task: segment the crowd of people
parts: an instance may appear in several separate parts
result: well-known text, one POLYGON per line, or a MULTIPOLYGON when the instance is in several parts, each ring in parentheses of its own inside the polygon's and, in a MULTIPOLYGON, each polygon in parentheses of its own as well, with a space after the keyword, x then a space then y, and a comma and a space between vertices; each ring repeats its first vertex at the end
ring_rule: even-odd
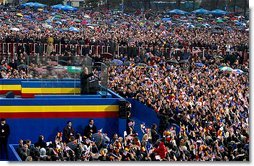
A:
MULTIPOLYGON (((142 161, 161 160, 165 158, 165 154, 164 153, 161 159, 158 154, 164 152, 161 150, 166 150, 164 143, 162 141, 158 142, 156 146, 151 144, 149 140, 148 134, 144 134, 142 141, 134 134, 131 133, 125 137, 119 137, 116 132, 112 138, 108 138, 107 134, 102 132, 102 129, 98 130, 97 129, 93 119, 90 119, 88 125, 84 129, 84 133, 82 134, 75 132, 75 130, 72 126, 72 122, 68 121, 66 126, 64 127, 63 131, 59 131, 56 135, 54 140, 49 141, 44 139, 43 135, 38 136, 38 141, 34 143, 30 140, 19 140, 19 144, 16 150, 20 157, 22 161, 142 161)), ((155 132, 151 132, 156 136, 156 131, 154 127, 155 132)))
MULTIPOLYGON (((152 130, 144 133, 141 141, 133 132, 122 138, 116 135, 111 139, 107 137, 102 144, 102 138, 106 135, 94 128, 93 133, 86 135, 75 133, 73 128, 69 138, 62 137, 62 133, 58 133, 55 140, 47 145, 41 135, 38 142, 31 146, 31 141, 20 141, 20 146, 18 150, 22 160, 71 161, 89 161, 93 160, 112 161, 153 161, 157 160, 178 161, 249 161, 249 39, 248 20, 241 16, 221 16, 225 23, 217 22, 218 18, 213 16, 205 16, 200 20, 195 15, 183 16, 173 16, 171 21, 162 21, 163 13, 149 11, 142 14, 128 14, 120 13, 84 11, 80 10, 75 13, 58 11, 52 9, 36 10, 30 8, 10 10, 10 8, 0 8, 0 43, 15 43, 19 45, 11 57, 1 56, 0 78, 42 78, 39 71, 33 70, 42 66, 41 59, 46 57, 51 62, 57 59, 56 57, 67 57, 66 61, 74 65, 73 59, 78 60, 88 55, 97 60, 103 61, 97 51, 92 51, 90 46, 109 46, 109 51, 115 59, 121 60, 124 64, 109 66, 109 88, 127 98, 134 98, 154 109, 157 113, 160 123, 157 130, 156 124, 152 126, 152 130), (169 126, 173 124, 177 125, 181 128, 179 133, 169 126), (225 71, 221 69, 222 66, 230 67, 236 70, 225 71), (45 48, 39 47, 41 43, 47 45, 47 52, 41 51, 45 48), (101 141, 92 140, 94 134, 98 134, 101 141), (29 43, 34 43, 38 46, 33 50, 29 47, 29 43), (83 45, 84 49, 77 51, 77 45, 83 45), (56 50, 53 46, 57 44, 61 48, 56 50), (241 25, 235 24, 237 20, 241 25)), ((51 66, 60 65, 56 63, 51 66)))

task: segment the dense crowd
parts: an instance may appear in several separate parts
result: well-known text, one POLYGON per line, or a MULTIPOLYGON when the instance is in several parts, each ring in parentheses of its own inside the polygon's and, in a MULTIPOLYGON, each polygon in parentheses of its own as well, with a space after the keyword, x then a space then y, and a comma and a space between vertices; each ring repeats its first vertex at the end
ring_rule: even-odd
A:
POLYGON ((43 57, 50 61, 52 66, 60 65, 52 62, 59 57, 67 57, 68 65, 75 65, 77 61, 88 55, 97 60, 104 60, 90 50, 90 45, 105 46, 110 46, 109 52, 113 54, 113 58, 123 61, 125 65, 110 66, 109 71, 109 88, 124 97, 136 99, 155 110, 160 120, 159 126, 153 125, 150 132, 145 131, 141 141, 133 132, 122 138, 116 135, 110 139, 100 131, 94 131, 101 141, 95 141, 92 136, 75 133, 73 128, 72 136, 67 139, 62 139, 62 134, 58 133, 55 140, 47 144, 41 135, 38 142, 31 146, 31 141, 20 141, 20 146, 18 150, 22 160, 71 161, 89 161, 93 160, 112 161, 148 161, 152 160, 183 161, 214 161, 249 160, 249 51, 248 44, 249 40, 248 21, 242 17, 232 16, 223 17, 225 23, 216 23, 217 18, 212 16, 205 16, 202 20, 198 20, 196 16, 172 16, 172 21, 162 21, 163 14, 149 11, 142 15, 117 13, 84 11, 80 10, 75 13, 70 13, 51 10, 35 11, 28 8, 22 10, 16 9, 0 8, 0 41, 6 43, 18 43, 17 52, 9 58, 1 56, 1 71, 0 78, 42 78, 40 71, 34 70, 42 66, 41 59, 43 57), (48 43, 47 52, 42 52, 39 47, 34 51, 30 50, 28 43, 48 43), (85 46, 84 52, 79 52, 73 48, 76 44, 85 46), (62 54, 53 48, 53 44, 62 44, 62 54), (238 70, 228 71, 220 70, 223 65, 238 70), (173 124, 178 125, 180 129, 179 133, 169 126, 173 124), (236 19, 244 24, 240 27, 234 23, 236 19), (70 27, 76 27, 76 31, 69 30, 70 27), (10 30, 15 27, 20 30, 10 30), (116 55, 119 46, 126 46, 120 48, 116 55), (22 17, 16 13, 22 13, 22 17))

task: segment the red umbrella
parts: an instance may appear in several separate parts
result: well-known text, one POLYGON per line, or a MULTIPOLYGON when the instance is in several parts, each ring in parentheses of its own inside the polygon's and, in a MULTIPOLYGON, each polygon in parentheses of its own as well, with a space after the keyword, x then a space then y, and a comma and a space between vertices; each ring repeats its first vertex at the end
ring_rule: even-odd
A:
POLYGON ((84 25, 88 24, 87 23, 87 21, 86 20, 82 20, 81 24, 84 25))

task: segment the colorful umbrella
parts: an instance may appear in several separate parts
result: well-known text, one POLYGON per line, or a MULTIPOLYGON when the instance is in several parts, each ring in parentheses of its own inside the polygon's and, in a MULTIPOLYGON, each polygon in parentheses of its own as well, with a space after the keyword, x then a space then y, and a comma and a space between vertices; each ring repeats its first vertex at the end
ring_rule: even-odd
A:
POLYGON ((224 66, 219 68, 221 71, 230 71, 230 72, 234 70, 230 67, 224 66))
POLYGON ((122 61, 118 59, 115 59, 111 61, 111 64, 118 65, 118 66, 123 65, 123 61, 122 61))
POLYGON ((68 66, 66 67, 65 65, 65 69, 67 69, 67 72, 72 73, 80 73, 82 70, 82 68, 78 66, 68 66))
POLYGON ((242 70, 238 69, 233 69, 233 73, 234 72, 238 74, 240 74, 244 73, 242 70))
POLYGON ((221 19, 217 19, 216 22, 218 23, 222 23, 225 22, 221 19))
POLYGON ((17 13, 16 16, 20 17, 24 17, 23 16, 21 13, 17 13))
POLYGON ((80 30, 78 28, 74 27, 70 27, 69 30, 70 31, 75 32, 79 32, 80 30))
POLYGON ((14 28, 12 28, 9 30, 16 31, 20 31, 20 29, 18 28, 12 27, 14 28))
POLYGON ((202 63, 196 63, 194 64, 198 67, 203 67, 205 65, 202 63))

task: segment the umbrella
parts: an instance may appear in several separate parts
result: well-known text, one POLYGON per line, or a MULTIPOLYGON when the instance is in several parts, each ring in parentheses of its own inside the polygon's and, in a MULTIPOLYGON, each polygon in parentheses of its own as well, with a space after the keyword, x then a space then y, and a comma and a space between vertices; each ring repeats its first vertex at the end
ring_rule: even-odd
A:
POLYGON ((24 18, 31 19, 31 16, 29 15, 24 15, 24 18))
POLYGON ((144 63, 138 63, 137 66, 141 66, 146 67, 148 65, 144 63))
POLYGON ((52 29, 53 27, 51 25, 47 24, 42 24, 43 27, 46 28, 52 29))
POLYGON ((94 29, 96 27, 90 26, 88 26, 89 28, 94 29))
POLYGON ((205 65, 202 63, 196 63, 194 64, 198 67, 203 67, 205 65))
POLYGON ((67 69, 67 72, 72 73, 80 73, 82 70, 82 68, 78 66, 66 66, 65 69, 67 69))
POLYGON ((222 71, 232 71, 234 70, 230 67, 225 66, 218 68, 222 71))
POLYGON ((54 22, 57 24, 62 25, 62 22, 58 21, 54 22))
POLYGON ((215 26, 217 25, 213 26, 212 27, 212 28, 217 29, 222 29, 222 27, 220 26, 215 26))
POLYGON ((29 6, 30 7, 34 5, 34 2, 27 2, 29 3, 25 3, 20 6, 24 6, 23 7, 29 6))
POLYGON ((78 19, 74 19, 74 22, 79 23, 82 21, 78 19))
POLYGON ((184 60, 180 60, 179 63, 188 63, 188 59, 184 60))
POLYGON ((20 17, 24 17, 23 16, 21 13, 17 13, 16 16, 20 17))
POLYGON ((84 17, 85 18, 90 19, 91 17, 89 15, 85 14, 84 17))
POLYGON ((233 69, 233 73, 234 72, 238 74, 240 74, 244 73, 242 70, 238 69, 233 69))
POLYGON ((171 21, 171 18, 162 18, 162 21, 169 22, 167 21, 171 21))
POLYGON ((88 24, 87 23, 87 21, 86 20, 82 20, 81 24, 84 25, 88 24))
POLYGON ((51 6, 51 8, 60 10, 65 6, 61 4, 59 4, 51 6))
POLYGON ((21 68, 22 69, 26 69, 28 66, 24 64, 22 64, 18 66, 19 70, 21 68))
POLYGON ((222 23, 225 22, 221 19, 217 19, 216 22, 218 23, 222 23))
POLYGON ((14 28, 16 27, 12 28, 9 30, 16 31, 20 31, 20 29, 18 28, 14 28))
POLYGON ((175 59, 172 59, 167 61, 169 63, 179 64, 177 63, 180 63, 176 60, 175 59))
POLYGON ((62 16, 60 15, 55 15, 54 18, 62 18, 62 16))
POLYGON ((105 59, 112 59, 113 57, 114 56, 110 53, 105 53, 101 54, 101 57, 105 59))
POLYGON ((69 30, 70 31, 75 32, 79 32, 80 30, 78 28, 74 27, 70 27, 69 30))
POLYGON ((68 11, 77 11, 77 8, 67 5, 66 5, 62 7, 61 10, 68 11))
POLYGON ((170 14, 174 14, 181 15, 188 14, 188 12, 182 10, 176 9, 172 10, 167 12, 170 14))
POLYGON ((118 59, 115 59, 111 61, 111 64, 118 65, 118 66, 123 65, 123 61, 122 61, 118 59))
POLYGON ((123 64, 123 65, 128 66, 132 65, 131 64, 131 62, 129 61, 125 61, 123 64))

